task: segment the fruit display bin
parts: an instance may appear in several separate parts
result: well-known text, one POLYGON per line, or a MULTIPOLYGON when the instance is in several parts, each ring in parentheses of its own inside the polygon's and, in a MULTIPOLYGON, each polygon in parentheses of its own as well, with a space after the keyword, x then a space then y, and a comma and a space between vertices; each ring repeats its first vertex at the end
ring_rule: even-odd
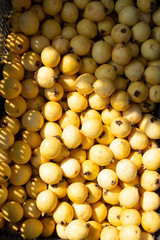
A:
MULTIPOLYGON (((2 79, 2 71, 4 63, 4 57, 8 50, 7 49, 5 44, 5 40, 7 36, 10 32, 10 27, 8 21, 8 17, 12 9, 11 0, 0 0, 0 79, 2 79)), ((10 240, 25 240, 19 235, 21 234, 15 235, 11 235, 4 229, 0 229, 0 240, 5 240, 9 239, 10 240)), ((54 230, 54 234, 50 237, 45 238, 41 237, 36 238, 35 240, 61 240, 63 239, 59 239, 54 230)), ((4 109, 4 100, 0 95, 0 119, 5 114, 4 109)), ((154 115, 158 118, 160 118, 160 104, 157 104, 153 114, 154 115)), ((155 240, 160 240, 160 230, 153 234, 155 240)), ((156 210, 160 215, 160 209, 156 210)), ((160 138, 158 141, 158 142, 160 148, 160 138)), ((155 191, 160 194, 160 190, 155 191)), ((116 2, 116 0, 113 1, 116 2)), ((20 1, 22 0, 18 0, 20 1)))

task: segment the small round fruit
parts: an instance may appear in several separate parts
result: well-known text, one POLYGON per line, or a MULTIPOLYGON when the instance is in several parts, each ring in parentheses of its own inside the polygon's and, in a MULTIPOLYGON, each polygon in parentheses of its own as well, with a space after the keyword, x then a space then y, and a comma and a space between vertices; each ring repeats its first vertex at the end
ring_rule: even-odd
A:
POLYGON ((35 79, 37 83, 40 87, 47 88, 53 87, 55 85, 55 81, 57 76, 56 77, 56 73, 52 68, 43 66, 40 68, 39 68, 35 74, 35 79))
POLYGON ((133 208, 137 204, 139 200, 139 196, 138 189, 134 187, 127 187, 123 189, 122 190, 120 193, 119 197, 119 201, 122 206, 122 207, 127 208, 133 208))
POLYGON ((55 163, 51 162, 46 162, 48 163, 44 163, 40 165, 39 170, 39 174, 41 178, 45 183, 53 185, 51 184, 57 184, 62 178, 62 171, 60 167, 55 163), (53 173, 54 171, 54 175, 53 173))
POLYGON ((118 178, 116 172, 110 169, 102 169, 98 174, 97 179, 98 185, 102 188, 107 190, 111 190, 115 188, 117 186, 118 182, 118 178))
POLYGON ((60 103, 53 101, 48 101, 45 103, 44 104, 41 109, 42 111, 42 113, 44 117, 47 121, 53 122, 54 120, 54 122, 60 119, 62 115, 62 105, 61 107, 60 103))
POLYGON ((132 57, 132 53, 130 47, 126 44, 122 42, 123 43, 118 43, 114 46, 111 54, 112 60, 116 63, 120 65, 124 65, 123 66, 129 63, 132 57))
POLYGON ((19 95, 19 96, 13 99, 6 99, 4 104, 5 112, 9 115, 13 117, 18 117, 22 116, 25 112, 27 108, 27 104, 24 98, 19 95))
POLYGON ((41 213, 41 211, 37 209, 36 202, 36 200, 34 199, 26 199, 28 200, 24 201, 22 205, 24 213, 23 217, 28 219, 29 218, 34 218, 38 219, 40 217, 41 213))
POLYGON ((119 138, 124 138, 128 136, 131 130, 131 125, 129 121, 123 117, 118 117, 120 118, 115 118, 111 123, 111 131, 113 135, 119 138))
POLYGON ((140 183, 143 188, 147 191, 156 191, 160 186, 160 174, 159 176, 158 172, 150 170, 147 170, 143 172, 140 178, 140 183))
POLYGON ((89 159, 95 163, 100 166, 105 166, 109 164, 110 164, 113 159, 113 154, 111 150, 107 146, 100 144, 96 144, 92 146, 89 151, 89 159))
POLYGON ((6 186, 2 184, 0 184, 0 205, 2 205, 6 200, 8 196, 8 191, 6 186))
POLYGON ((133 224, 129 225, 127 225, 122 227, 120 230, 119 235, 119 239, 122 240, 128 240, 126 239, 135 240, 140 240, 141 238, 141 229, 137 226, 133 224))
POLYGON ((158 194, 154 192, 146 191, 143 193, 142 194, 140 198, 140 204, 141 208, 145 211, 154 211, 158 209, 160 205, 160 199, 158 194))
POLYGON ((39 20, 37 16, 33 11, 29 10, 21 14, 20 18, 19 19, 19 27, 21 31, 22 32, 27 35, 33 35, 38 31, 39 25, 39 20))
POLYGON ((111 105, 115 110, 119 111, 123 111, 127 110, 130 106, 131 102, 131 97, 128 92, 127 92, 123 90, 118 90, 116 91, 111 95, 110 100, 111 105))
POLYGON ((44 123, 44 119, 42 114, 38 111, 36 110, 28 110, 27 113, 26 111, 22 117, 22 121, 23 125, 28 131, 32 131, 34 132, 39 131, 42 127, 44 123))
POLYGON ((96 202, 92 204, 91 203, 92 211, 92 215, 91 217, 93 220, 98 222, 101 223, 104 221, 107 216, 107 214, 108 210, 106 205, 102 201, 98 201, 96 202))
POLYGON ((113 226, 107 226, 103 228, 100 235, 100 240, 105 240, 105 239, 109 240, 113 239, 118 240, 119 238, 119 232, 117 228, 113 226))
POLYGON ((121 214, 120 220, 121 224, 121 225, 125 226, 123 225, 131 225, 133 224, 139 226, 141 222, 141 217, 139 212, 135 209, 124 209, 122 213, 121 214))
POLYGON ((56 208, 57 204, 57 197, 55 193, 54 193, 50 190, 45 190, 41 192, 40 192, 37 197, 36 199, 36 203, 37 207, 41 212, 45 213, 49 213, 51 212, 56 208))
POLYGON ((80 70, 81 64, 81 60, 79 56, 73 53, 69 53, 62 57, 62 58, 60 62, 60 65, 59 66, 62 73, 68 75, 72 75, 76 73, 80 70))
POLYGON ((94 203, 100 200, 102 193, 100 192, 102 192, 100 187, 97 183, 93 182, 88 182, 87 181, 86 186, 88 190, 88 196, 86 200, 87 202, 91 204, 92 203, 94 203))
POLYGON ((93 22, 99 22, 103 20, 105 18, 106 14, 104 4, 103 6, 102 2, 97 1, 93 1, 93 2, 88 3, 85 8, 84 14, 83 16, 93 22))
POLYGON ((131 160, 127 159, 123 159, 119 161, 116 166, 116 172, 119 179, 125 182, 129 182, 133 180, 136 177, 137 173, 137 168, 136 166, 131 160))
POLYGON ((105 63, 110 59, 111 55, 111 46, 105 41, 100 40, 98 41, 93 44, 91 53, 92 57, 96 62, 96 63, 100 64, 104 64, 105 63))
POLYGON ((15 98, 19 96, 22 90, 22 86, 20 82, 16 79, 11 78, 7 78, 0 81, 0 96, 6 99, 11 99, 15 98))
POLYGON ((62 139, 64 143, 68 148, 72 148, 74 149, 80 145, 82 140, 82 135, 79 129, 73 125, 69 125, 65 127, 62 133, 62 139))
POLYGON ((91 220, 86 223, 90 224, 89 231, 89 233, 86 239, 87 240, 98 240, 100 238, 100 234, 102 229, 102 225, 99 223, 93 220, 91 220))
POLYGON ((159 42, 157 40, 153 39, 152 40, 151 38, 147 40, 142 43, 141 48, 141 55, 147 60, 155 60, 159 58, 160 53, 160 49, 159 42))
POLYGON ((17 202, 13 201, 9 201, 5 203, 2 208, 2 213, 6 221, 7 220, 8 222, 15 223, 21 220, 23 216, 23 212, 24 214, 22 206, 17 202))
POLYGON ((31 156, 31 149, 29 145, 23 141, 21 140, 19 140, 15 142, 10 149, 10 154, 12 158, 13 161, 18 164, 24 164, 28 162, 30 160, 31 156))
POLYGON ((63 160, 62 161, 60 164, 60 166, 62 170, 64 176, 68 178, 73 178, 79 175, 80 171, 80 164, 78 160, 74 158, 70 157, 66 158, 63 160))
POLYGON ((89 224, 87 224, 84 220, 80 219, 75 219, 71 221, 67 226, 65 232, 68 239, 73 240, 75 239, 78 240, 86 239, 87 235, 88 237, 89 231, 89 224))
POLYGON ((93 118, 89 119, 87 119, 83 122, 82 127, 81 129, 83 134, 88 137, 91 138, 95 138, 100 137, 98 136, 102 133, 103 127, 102 122, 100 120, 93 118))
POLYGON ((148 143, 148 138, 146 134, 142 131, 139 129, 135 127, 132 127, 130 134, 128 136, 128 141, 130 144, 132 149, 134 150, 145 149, 147 147, 148 143))
POLYGON ((29 180, 31 176, 32 172, 32 169, 30 165, 28 164, 15 164, 11 166, 11 172, 10 183, 14 185, 19 186, 26 184, 29 180))
POLYGON ((111 206, 108 211, 108 220, 111 225, 119 227, 117 226, 121 226, 121 221, 120 223, 121 216, 124 210, 122 207, 118 206, 111 206))
POLYGON ((84 111, 87 107, 88 106, 88 102, 86 97, 78 92, 71 92, 67 94, 67 101, 69 108, 73 111, 77 113, 84 111))
POLYGON ((67 225, 68 224, 71 222, 74 216, 74 211, 72 205, 71 205, 67 202, 60 202, 57 206, 53 213, 53 218, 57 224, 67 225))
POLYGON ((109 204, 114 205, 118 204, 119 202, 119 195, 122 189, 121 188, 118 184, 116 187, 111 190, 109 190, 103 189, 103 193, 102 198, 103 196, 103 201, 109 204))
POLYGON ((149 170, 157 170, 160 166, 160 149, 158 148, 152 148, 154 149, 150 149, 146 151, 143 155, 142 160, 142 162, 144 166, 145 167, 149 170))
POLYGON ((91 180, 97 179, 95 178, 98 176, 99 170, 99 166, 92 161, 90 160, 84 160, 86 161, 82 162, 81 167, 81 171, 80 173, 85 179, 90 181, 91 180))
POLYGON ((67 189, 67 194, 69 198, 72 202, 79 203, 83 203, 86 199, 88 196, 88 190, 87 188, 83 183, 79 182, 75 182, 71 184, 70 184, 67 189))
POLYGON ((60 61, 60 54, 55 48, 51 46, 48 46, 44 48, 41 53, 41 58, 42 62, 46 67, 50 67, 53 68, 57 66, 60 61))
POLYGON ((79 35, 81 34, 74 36, 70 41, 70 46, 71 50, 73 53, 78 55, 79 56, 83 56, 89 52, 91 45, 90 39, 87 37, 83 35, 79 35))
POLYGON ((46 237, 46 238, 51 236, 53 233, 55 229, 55 222, 52 217, 50 217, 46 216, 48 217, 43 217, 39 219, 43 226, 43 229, 41 235, 42 237, 46 237))
POLYGON ((40 220, 36 219, 29 219, 31 218, 24 220, 21 225, 20 228, 20 233, 22 237, 28 239, 32 239, 36 238, 41 235, 43 228, 43 226, 40 220))
POLYGON ((109 147, 111 150, 113 154, 114 159, 118 159, 118 160, 122 159, 127 158, 130 152, 131 147, 130 146, 129 142, 125 139, 116 138, 110 143, 109 147))
POLYGON ((47 184, 41 180, 42 179, 38 176, 34 177, 33 177, 30 179, 29 180, 26 184, 26 190, 29 197, 33 199, 36 199, 37 196, 41 191, 46 190, 47 190, 47 184))
POLYGON ((13 145, 14 141, 14 136, 12 132, 11 131, 1 127, 0 130, 0 149, 2 150, 6 150, 8 149, 13 145))
POLYGON ((89 203, 85 201, 86 202, 81 203, 77 204, 79 203, 73 203, 72 205, 74 212, 74 218, 77 219, 83 219, 84 221, 88 221, 91 217, 92 213, 92 209, 89 203))
POLYGON ((143 212, 141 218, 141 224, 144 230, 147 232, 152 234, 159 230, 160 226, 160 217, 158 213, 154 211, 145 211, 147 212, 143 212))

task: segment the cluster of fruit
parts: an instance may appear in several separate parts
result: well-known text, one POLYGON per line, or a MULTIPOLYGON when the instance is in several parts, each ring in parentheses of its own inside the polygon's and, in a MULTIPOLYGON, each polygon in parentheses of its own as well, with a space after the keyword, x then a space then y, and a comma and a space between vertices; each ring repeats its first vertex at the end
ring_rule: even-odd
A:
POLYGON ((156 210, 160 207, 160 199, 157 191, 160 185, 160 176, 158 172, 160 165, 160 150, 157 145, 160 137, 160 119, 156 118, 153 113, 160 102, 160 8, 156 4, 156 0, 103 0, 99 1, 83 0, 75 0, 71 1, 63 0, 12 0, 13 10, 9 19, 9 23, 11 31, 6 40, 6 45, 9 50, 4 59, 3 78, 0 82, 0 95, 4 100, 4 107, 5 113, 0 122, 0 229, 5 229, 12 234, 20 233, 24 239, 33 239, 39 236, 48 237, 56 233, 61 239, 78 240, 153 240, 152 234, 158 231, 160 227, 160 217, 156 210))

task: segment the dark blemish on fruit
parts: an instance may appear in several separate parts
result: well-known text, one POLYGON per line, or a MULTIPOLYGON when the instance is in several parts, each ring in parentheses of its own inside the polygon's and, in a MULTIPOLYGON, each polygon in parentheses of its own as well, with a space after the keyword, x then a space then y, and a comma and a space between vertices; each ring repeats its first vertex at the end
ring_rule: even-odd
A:
POLYGON ((23 48, 22 44, 18 44, 17 48, 20 50, 23 48))
POLYGON ((118 122, 118 120, 116 121, 115 122, 119 127, 122 123, 123 125, 122 121, 119 120, 118 122))
POLYGON ((137 234, 138 232, 136 229, 135 233, 137 234))
POLYGON ((150 121, 153 123, 158 120, 157 119, 156 117, 152 117, 150 121))
POLYGON ((108 8, 105 7, 105 13, 107 13, 108 9, 108 8))
POLYGON ((86 228, 89 228, 90 226, 90 224, 88 222, 86 225, 86 228))
POLYGON ((117 215, 117 219, 120 219, 120 215, 117 215))
POLYGON ((121 31, 121 33, 125 33, 127 30, 124 28, 122 28, 121 31))
POLYGON ((102 29, 100 31, 100 36, 103 37, 105 36, 105 33, 106 31, 102 29))
POLYGON ((65 226, 66 224, 67 226, 67 222, 63 221, 61 221, 61 225, 65 226))
POLYGON ((58 76, 54 76, 53 78, 54 82, 58 82, 59 77, 58 76))
POLYGON ((53 95, 56 97, 59 95, 59 92, 55 90, 54 91, 53 95))
POLYGON ((72 151, 74 149, 72 148, 68 148, 69 151, 72 151))
POLYGON ((151 104, 147 102, 144 102, 143 105, 143 107, 149 110, 150 110, 151 104))
POLYGON ((126 44, 123 40, 121 43, 121 47, 125 46, 126 44))
POLYGON ((143 153, 143 152, 140 148, 139 150, 138 148, 137 153, 142 155, 143 153))
POLYGON ((116 181, 112 180, 111 183, 111 185, 115 185, 116 183, 116 181))
POLYGON ((58 182, 60 183, 64 183, 65 181, 66 180, 62 179, 58 182))
POLYGON ((155 9, 156 5, 156 3, 155 2, 151 2, 150 5, 150 9, 153 10, 155 9))
POLYGON ((8 178, 8 176, 6 175, 4 175, 4 179, 7 180, 8 178))
POLYGON ((3 120, 0 126, 3 127, 7 127, 8 123, 4 120, 4 122, 3 120))
POLYGON ((116 71, 118 69, 117 66, 113 66, 114 70, 116 71))
POLYGON ((134 94, 135 97, 137 97, 141 94, 140 93, 137 89, 134 94))
POLYGON ((104 195, 107 195, 108 191, 107 189, 105 192, 104 190, 104 195))
POLYGON ((40 61, 36 61, 35 64, 36 67, 40 67, 41 66, 41 62, 40 61))
POLYGON ((97 184, 94 185, 99 189, 100 189, 100 186, 97 184))
POLYGON ((24 7, 22 7, 21 10, 23 12, 25 12, 26 8, 24 7))
POLYGON ((106 106, 106 109, 110 110, 112 107, 113 106, 110 105, 106 106))
POLYGON ((156 179, 155 182, 156 185, 159 185, 160 184, 160 180, 158 179, 156 179))
POLYGON ((77 62, 80 62, 80 60, 81 59, 77 58, 77 62))
POLYGON ((100 139, 105 135, 105 131, 104 131, 99 135, 99 139, 100 139))
POLYGON ((135 187, 138 188, 141 186, 138 184, 136 184, 135 187))
POLYGON ((69 48, 69 52, 73 52, 73 47, 70 46, 69 48))
POLYGON ((61 140, 61 136, 59 135, 57 135, 53 136, 59 140, 61 140))
POLYGON ((92 174, 91 171, 88 171, 83 174, 84 175, 88 176, 92 174))
POLYGON ((32 153, 32 157, 37 157, 37 154, 36 153, 32 153))

